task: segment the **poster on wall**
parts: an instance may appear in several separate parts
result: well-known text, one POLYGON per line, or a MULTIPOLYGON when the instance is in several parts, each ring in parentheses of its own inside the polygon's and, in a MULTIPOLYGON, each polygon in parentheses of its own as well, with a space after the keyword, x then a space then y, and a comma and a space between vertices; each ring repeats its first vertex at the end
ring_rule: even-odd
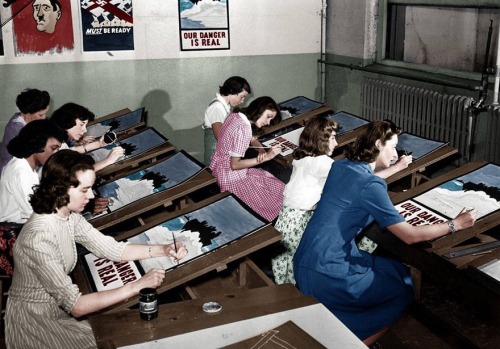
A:
POLYGON ((82 33, 83 37, 83 51, 105 51, 134 50, 134 46, 132 0, 81 0, 82 33))
POLYGON ((70 0, 9 0, 8 6, 10 6, 13 19, 13 36, 15 52, 15 56, 62 53, 73 52, 74 46, 71 6, 70 0))
POLYGON ((229 31, 229 12, 227 0, 178 0, 180 36, 181 51, 200 50, 222 50, 230 48, 229 31))

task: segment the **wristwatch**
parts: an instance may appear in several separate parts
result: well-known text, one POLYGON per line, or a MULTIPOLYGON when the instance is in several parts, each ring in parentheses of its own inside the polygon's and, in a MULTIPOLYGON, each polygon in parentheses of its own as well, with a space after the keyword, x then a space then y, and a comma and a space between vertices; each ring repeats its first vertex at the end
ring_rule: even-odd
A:
POLYGON ((450 231, 450 233, 455 233, 456 231, 455 225, 453 220, 449 220, 445 223, 447 223, 450 231))

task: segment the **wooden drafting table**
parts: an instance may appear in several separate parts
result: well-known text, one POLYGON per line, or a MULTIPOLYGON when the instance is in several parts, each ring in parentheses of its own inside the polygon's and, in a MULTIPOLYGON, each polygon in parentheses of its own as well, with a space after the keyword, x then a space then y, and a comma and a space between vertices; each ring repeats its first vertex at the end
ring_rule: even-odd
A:
POLYGON ((302 114, 283 120, 277 124, 273 126, 264 127, 261 135, 266 135, 277 131, 283 128, 290 126, 294 124, 298 124, 304 126, 306 122, 310 119, 323 113, 331 111, 331 109, 327 104, 318 108, 302 114))
POLYGON ((217 295, 199 299, 160 305, 158 318, 149 322, 141 320, 137 309, 108 314, 94 316, 89 319, 95 335, 98 347, 104 349, 119 348, 130 345, 130 349, 168 347, 189 348, 202 347, 208 349, 229 345, 260 334, 291 320, 325 347, 332 348, 367 348, 364 344, 321 304, 311 297, 303 295, 292 284, 277 285, 247 290, 241 290, 229 293, 221 289, 217 295), (212 314, 202 312, 203 303, 216 300, 222 307, 222 311, 212 314))
MULTIPOLYGON (((153 134, 164 138, 163 142, 151 148, 124 160, 119 161, 96 172, 96 175, 100 181, 108 180, 120 176, 137 167, 146 163, 150 164, 165 156, 169 153, 174 151, 175 147, 165 138, 152 128, 145 128, 145 129, 130 135, 127 135, 123 138, 119 138, 119 141, 123 142, 127 142, 127 140, 142 133, 152 132, 153 134)), ((95 150, 99 152, 99 149, 95 150)))
MULTIPOLYGON (((269 224, 265 224, 260 228, 242 237, 235 241, 187 262, 167 271, 163 284, 157 290, 159 294, 171 290, 176 287, 184 285, 211 272, 223 272, 227 270, 232 271, 227 265, 239 262, 237 275, 235 283, 237 287, 242 287, 250 280, 246 277, 252 274, 257 274, 263 277, 265 285, 271 284, 262 272, 252 267, 252 263, 240 262, 247 255, 280 240, 282 236, 269 224)), ((171 218, 187 214, 230 195, 226 192, 214 196, 174 212, 163 213, 145 223, 145 225, 123 233, 115 237, 116 240, 125 240, 160 224, 171 218)), ((85 294, 92 291, 91 282, 80 260, 74 271, 75 280, 79 287, 81 292, 85 294)), ((106 312, 115 311, 127 308, 138 303, 138 296, 111 307, 106 312)), ((186 290, 193 296, 197 291, 186 290)), ((201 288, 206 287, 206 283, 201 283, 201 288)), ((228 287, 230 280, 224 286, 228 287)), ((196 285, 191 288, 196 289, 196 285)), ((262 286, 262 282, 258 285, 262 286)))
POLYGON ((120 139, 125 135, 137 132, 137 131, 146 127, 145 116, 145 112, 143 107, 135 111, 133 111, 128 108, 125 108, 110 114, 97 118, 90 122, 87 126, 88 130, 91 130, 93 126, 99 124, 104 123, 108 124, 115 120, 118 122, 123 119, 126 119, 128 122, 125 121, 125 125, 118 126, 118 129, 113 130, 120 139), (132 123, 129 116, 133 116, 133 121, 132 123))
MULTIPOLYGON (((144 219, 140 215, 160 206, 168 207, 172 205, 175 200, 184 199, 187 203, 189 194, 215 183, 216 180, 208 169, 204 168, 198 173, 184 182, 170 188, 155 193, 145 197, 111 212, 106 214, 97 216, 89 221, 96 229, 101 230, 105 229, 131 218, 137 218, 141 223, 144 219)), ((146 164, 130 172, 140 171, 150 166, 149 164, 146 164)))
MULTIPOLYGON (((495 239, 485 233, 500 226, 500 210, 488 215, 477 221, 473 227, 450 234, 432 241, 412 245, 408 245, 389 232, 380 230, 375 224, 366 232, 367 236, 402 261, 413 266, 425 274, 440 282, 446 282, 452 285, 456 291, 466 298, 482 306, 486 312, 491 312, 496 319, 500 321, 500 282, 481 283, 478 277, 471 278, 470 264, 477 266, 479 262, 485 263, 487 258, 491 258, 500 255, 499 250, 493 251, 491 255, 472 254, 457 258, 445 258, 445 254, 458 251, 494 241, 495 239)), ((395 205, 424 193, 430 189, 481 167, 488 163, 484 161, 477 161, 455 169, 443 175, 404 192, 391 193, 391 199, 395 205)))

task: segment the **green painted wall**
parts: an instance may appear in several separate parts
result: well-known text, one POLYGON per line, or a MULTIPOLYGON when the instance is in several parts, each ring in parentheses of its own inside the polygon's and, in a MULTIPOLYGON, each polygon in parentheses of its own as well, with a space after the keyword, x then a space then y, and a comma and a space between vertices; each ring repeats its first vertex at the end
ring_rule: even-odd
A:
POLYGON ((205 108, 218 90, 218 86, 230 75, 241 75, 249 81, 253 92, 246 103, 259 96, 268 95, 272 97, 278 102, 300 95, 315 99, 321 98, 320 75, 317 62, 319 54, 294 54, 287 55, 251 56, 123 61, 109 62, 90 62, 5 65, 0 66, 0 80, 3 86, 0 95, 0 104, 2 108, 0 119, 0 129, 3 135, 3 128, 13 113, 17 111, 15 100, 18 93, 26 87, 36 88, 49 91, 53 101, 48 114, 66 102, 74 102, 85 106, 99 116, 105 115, 125 107, 135 109, 144 106, 148 112, 148 125, 155 128, 167 137, 179 149, 184 149, 200 160, 204 157, 201 125, 205 108))

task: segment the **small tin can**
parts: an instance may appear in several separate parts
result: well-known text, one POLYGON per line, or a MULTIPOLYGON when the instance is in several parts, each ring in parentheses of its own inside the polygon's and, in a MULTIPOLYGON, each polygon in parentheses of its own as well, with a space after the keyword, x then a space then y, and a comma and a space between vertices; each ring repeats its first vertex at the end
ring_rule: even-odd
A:
POLYGON ((158 311, 157 294, 154 288, 142 288, 139 293, 140 297, 139 302, 140 311, 140 315, 141 319, 148 321, 155 319, 158 315, 158 311))

